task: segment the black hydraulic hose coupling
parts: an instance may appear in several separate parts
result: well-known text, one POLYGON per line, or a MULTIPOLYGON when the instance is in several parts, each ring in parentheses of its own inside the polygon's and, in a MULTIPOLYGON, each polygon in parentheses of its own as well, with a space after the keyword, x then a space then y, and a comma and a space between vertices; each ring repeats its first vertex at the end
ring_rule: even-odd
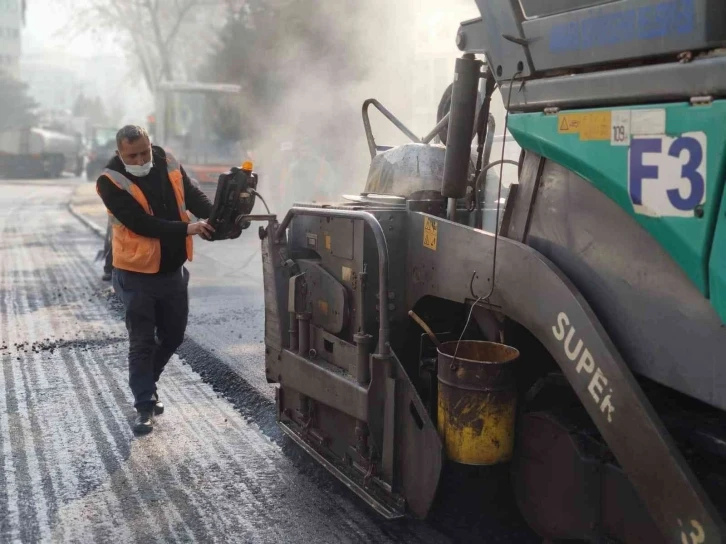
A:
POLYGON ((447 198, 461 198, 465 196, 468 179, 468 175, 471 158, 471 147, 476 111, 479 80, 481 76, 481 62, 476 60, 473 54, 466 54, 456 60, 455 73, 452 89, 451 106, 447 137, 443 179, 441 194, 447 198))

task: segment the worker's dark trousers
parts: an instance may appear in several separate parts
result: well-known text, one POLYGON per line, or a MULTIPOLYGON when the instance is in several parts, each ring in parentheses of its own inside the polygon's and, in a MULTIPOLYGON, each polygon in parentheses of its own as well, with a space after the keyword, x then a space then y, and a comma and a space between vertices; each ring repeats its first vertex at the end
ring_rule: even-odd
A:
POLYGON ((126 311, 126 325, 129 335, 129 384, 134 397, 134 406, 138 409, 150 408, 155 401, 156 384, 166 364, 183 340, 188 318, 188 288, 189 272, 182 266, 177 272, 167 274, 151 275, 130 272, 113 268, 113 288, 122 301, 126 311))
POLYGON ((109 217, 106 234, 104 242, 104 252, 105 256, 104 271, 106 273, 112 273, 113 266, 112 237, 112 228, 110 216, 109 217))

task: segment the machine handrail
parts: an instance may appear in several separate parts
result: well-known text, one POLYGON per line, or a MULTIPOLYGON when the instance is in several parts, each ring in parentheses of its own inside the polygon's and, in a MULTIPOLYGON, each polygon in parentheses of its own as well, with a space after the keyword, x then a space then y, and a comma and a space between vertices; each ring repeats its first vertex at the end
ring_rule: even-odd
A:
MULTIPOLYGON (((508 164, 516 166, 520 166, 518 162, 507 159, 499 160, 488 163, 482 170, 476 180, 474 193, 475 201, 476 221, 477 221, 476 225, 479 229, 483 228, 482 222, 482 218, 480 215, 482 208, 482 202, 480 196, 481 185, 485 181, 487 172, 493 167, 500 165, 508 164)), ((499 207, 501 203, 497 202, 497 207, 499 207)), ((498 183, 502 183, 500 179, 498 183)), ((498 229, 498 224, 496 228, 498 229)))
POLYGON ((442 129, 447 128, 450 116, 450 112, 448 112, 430 132, 422 139, 422 143, 429 144, 439 133, 442 129))
POLYGON ((375 238, 378 251, 379 283, 379 329, 378 346, 376 355, 383 356, 389 355, 388 283, 388 267, 389 257, 386 239, 382 228, 376 217, 369 212, 354 210, 344 210, 325 208, 294 207, 290 209, 277 230, 276 241, 281 243, 283 234, 289 226, 293 218, 297 215, 301 215, 355 219, 363 220, 370 226, 375 238))
POLYGON ((418 137, 390 112, 376 99, 368 99, 363 102, 362 111, 363 121, 367 140, 372 159, 376 157, 377 152, 377 148, 373 134, 369 117, 368 110, 369 106, 373 105, 395 126, 415 143, 422 143, 421 139, 418 137))

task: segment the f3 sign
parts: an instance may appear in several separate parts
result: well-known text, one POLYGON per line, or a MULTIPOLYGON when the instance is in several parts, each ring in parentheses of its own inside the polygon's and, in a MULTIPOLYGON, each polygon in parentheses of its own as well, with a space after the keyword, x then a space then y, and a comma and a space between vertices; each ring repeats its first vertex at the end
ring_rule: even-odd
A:
POLYGON ((667 136, 632 137, 628 159, 628 188, 630 199, 636 213, 653 217, 694 217, 696 208, 706 202, 707 160, 707 138, 704 132, 683 133, 675 138, 667 136))

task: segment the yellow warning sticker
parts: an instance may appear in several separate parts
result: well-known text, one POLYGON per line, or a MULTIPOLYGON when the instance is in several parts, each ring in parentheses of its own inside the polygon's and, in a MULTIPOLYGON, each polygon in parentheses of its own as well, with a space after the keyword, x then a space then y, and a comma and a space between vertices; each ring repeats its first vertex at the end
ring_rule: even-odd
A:
POLYGON ((318 300, 318 306, 320 310, 324 315, 328 315, 329 306, 328 305, 327 301, 322 300, 318 300))
POLYGON ((326 233, 324 237, 325 239, 325 249, 329 251, 331 251, 331 237, 330 235, 326 233))
POLYGON ((576 113, 563 113, 558 115, 558 133, 563 134, 579 134, 582 141, 611 140, 611 129, 612 115, 610 111, 604 111, 602 112, 576 113))
POLYGON ((432 250, 437 251, 437 222, 425 217, 424 219, 423 246, 432 250))
POLYGON ((347 282, 351 281, 352 275, 352 268, 344 266, 342 266, 342 280, 346 282, 347 282))
POLYGON ((566 114, 559 114, 558 119, 558 132, 561 134, 579 134, 580 132, 582 121, 582 114, 576 113, 570 113, 566 114))
POLYGON ((602 112, 595 112, 583 114, 582 125, 580 131, 580 139, 584 141, 605 140, 610 141, 611 124, 612 120, 612 115, 610 111, 604 111, 602 112))

